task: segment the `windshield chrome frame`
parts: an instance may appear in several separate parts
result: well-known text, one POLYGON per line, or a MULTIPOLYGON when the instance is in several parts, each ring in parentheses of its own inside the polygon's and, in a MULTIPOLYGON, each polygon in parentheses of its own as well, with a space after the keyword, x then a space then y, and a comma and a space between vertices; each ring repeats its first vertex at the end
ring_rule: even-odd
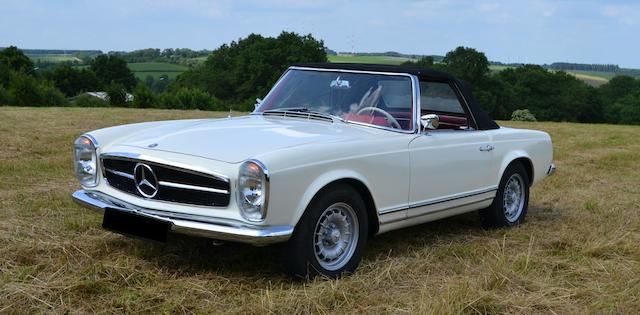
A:
MULTIPOLYGON (((413 122, 411 130, 407 130, 399 129, 367 123, 347 120, 342 119, 341 121, 350 124, 360 125, 380 129, 401 133, 412 134, 419 132, 419 118, 420 108, 418 93, 419 80, 416 76, 408 73, 394 72, 367 71, 357 70, 336 69, 318 68, 306 67, 290 66, 280 77, 262 101, 267 100, 271 94, 281 82, 285 75, 291 70, 315 71, 324 72, 333 72, 354 73, 379 75, 398 76, 402 76, 410 78, 411 82, 412 96, 412 108, 413 122)), ((256 112, 257 108, 251 114, 263 114, 260 112, 256 112)))

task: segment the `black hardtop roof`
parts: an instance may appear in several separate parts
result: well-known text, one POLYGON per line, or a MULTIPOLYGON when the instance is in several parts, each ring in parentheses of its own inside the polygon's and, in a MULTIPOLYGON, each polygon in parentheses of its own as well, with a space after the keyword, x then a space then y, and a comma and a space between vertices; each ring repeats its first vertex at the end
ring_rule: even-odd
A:
POLYGON ((429 79, 441 81, 448 81, 455 80, 454 77, 447 73, 429 68, 424 67, 408 66, 373 64, 351 63, 302 63, 291 65, 299 67, 330 69, 336 69, 379 72, 400 73, 412 74, 417 76, 421 79, 429 79))

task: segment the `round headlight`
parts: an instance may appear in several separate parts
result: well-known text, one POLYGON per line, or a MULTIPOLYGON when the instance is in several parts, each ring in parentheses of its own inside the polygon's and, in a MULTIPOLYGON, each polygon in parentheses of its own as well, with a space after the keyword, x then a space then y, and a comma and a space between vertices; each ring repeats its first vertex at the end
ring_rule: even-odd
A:
POLYGON ((261 162, 254 160, 250 160, 241 164, 238 176, 237 184, 237 200, 242 216, 249 221, 261 221, 265 219, 268 202, 269 180, 267 169, 261 162))
POLYGON ((93 140, 87 136, 80 136, 74 143, 75 172, 77 178, 83 186, 92 187, 97 186, 97 165, 96 146, 93 140))

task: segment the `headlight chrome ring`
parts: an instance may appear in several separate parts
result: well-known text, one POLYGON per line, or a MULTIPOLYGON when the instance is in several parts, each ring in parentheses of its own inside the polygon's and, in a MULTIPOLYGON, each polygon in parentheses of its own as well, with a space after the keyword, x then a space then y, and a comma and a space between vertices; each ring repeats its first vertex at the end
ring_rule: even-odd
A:
POLYGON ((269 187, 270 183, 268 170, 262 162, 253 159, 243 162, 240 166, 237 181, 236 190, 237 201, 241 214, 246 220, 253 222, 259 222, 264 221, 267 212, 269 195, 269 187))
POLYGON ((98 146, 96 140, 91 136, 86 134, 77 138, 74 142, 74 167, 77 178, 82 185, 86 187, 95 187, 98 183, 98 163, 96 150, 98 146))

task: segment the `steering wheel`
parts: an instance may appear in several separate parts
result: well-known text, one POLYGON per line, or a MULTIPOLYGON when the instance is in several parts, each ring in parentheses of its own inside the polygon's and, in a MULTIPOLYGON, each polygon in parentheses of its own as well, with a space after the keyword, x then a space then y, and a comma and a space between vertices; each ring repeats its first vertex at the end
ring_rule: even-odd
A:
POLYGON ((382 114, 390 124, 393 127, 398 129, 402 129, 402 128, 398 121, 390 114, 386 111, 377 107, 363 107, 355 114, 360 115, 366 111, 370 111, 371 113, 376 112, 382 114))

